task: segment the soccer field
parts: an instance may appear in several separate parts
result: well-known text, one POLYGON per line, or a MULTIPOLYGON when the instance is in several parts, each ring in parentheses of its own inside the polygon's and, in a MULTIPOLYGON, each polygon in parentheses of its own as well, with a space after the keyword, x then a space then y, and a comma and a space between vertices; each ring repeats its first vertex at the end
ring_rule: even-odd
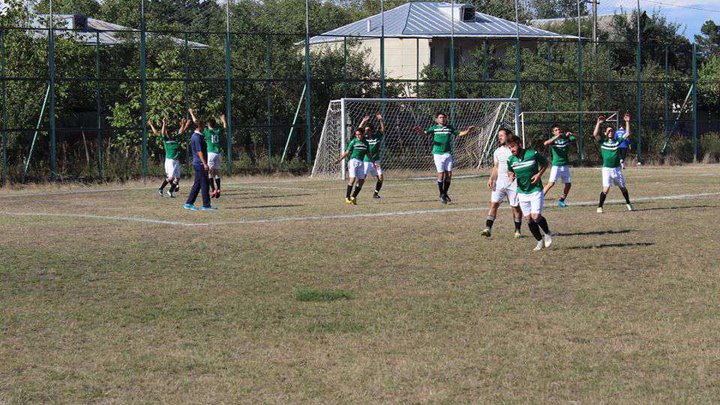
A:
POLYGON ((485 176, 454 179, 450 194, 455 202, 446 206, 439 203, 434 179, 386 181, 380 202, 371 198, 374 181, 369 179, 355 207, 344 204, 344 182, 263 178, 226 178, 218 212, 188 212, 181 208, 190 184, 185 178, 178 199, 157 198, 153 182, 87 188, 46 186, 0 192, 0 403, 253 403, 596 403, 715 402, 720 396, 720 308, 719 165, 678 167, 632 167, 624 172, 637 212, 627 212, 617 187, 611 190, 604 214, 594 212, 600 188, 600 169, 575 169, 568 208, 555 207, 561 184, 552 189, 544 213, 555 236, 552 248, 533 253, 534 241, 523 223, 524 238, 514 240, 511 211, 503 204, 490 239, 480 239, 489 198, 485 176))

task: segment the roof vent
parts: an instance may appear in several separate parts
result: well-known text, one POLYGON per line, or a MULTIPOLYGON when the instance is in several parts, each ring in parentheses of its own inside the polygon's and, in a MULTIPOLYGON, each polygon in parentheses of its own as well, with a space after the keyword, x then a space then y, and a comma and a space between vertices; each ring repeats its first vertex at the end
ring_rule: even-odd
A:
POLYGON ((87 16, 86 16, 82 14, 74 14, 73 17, 73 28, 77 30, 87 30, 88 28, 88 20, 87 16))
POLYGON ((371 19, 368 19, 367 22, 367 31, 368 33, 372 31, 372 28, 371 19))
POLYGON ((470 4, 466 4, 462 6, 461 11, 461 17, 463 22, 471 22, 475 20, 476 10, 476 8, 472 5, 470 4))

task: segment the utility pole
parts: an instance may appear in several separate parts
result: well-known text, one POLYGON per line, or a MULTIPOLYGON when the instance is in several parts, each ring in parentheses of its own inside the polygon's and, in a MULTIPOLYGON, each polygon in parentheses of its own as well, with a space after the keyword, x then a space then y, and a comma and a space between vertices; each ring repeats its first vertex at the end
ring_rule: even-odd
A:
POLYGON ((598 12, 597 12, 599 1, 597 0, 592 0, 592 10, 593 16, 592 31, 593 53, 596 53, 597 49, 597 45, 598 37, 597 33, 598 17, 598 12))

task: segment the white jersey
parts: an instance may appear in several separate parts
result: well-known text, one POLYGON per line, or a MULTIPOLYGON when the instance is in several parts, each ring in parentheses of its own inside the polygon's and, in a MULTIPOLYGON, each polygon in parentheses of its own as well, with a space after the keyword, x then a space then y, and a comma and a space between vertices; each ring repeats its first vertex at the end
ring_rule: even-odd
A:
POLYGON ((508 175, 508 171, 507 160, 512 154, 511 150, 506 146, 499 146, 495 151, 493 157, 495 165, 498 165, 498 175, 497 180, 498 188, 503 188, 511 183, 508 175))

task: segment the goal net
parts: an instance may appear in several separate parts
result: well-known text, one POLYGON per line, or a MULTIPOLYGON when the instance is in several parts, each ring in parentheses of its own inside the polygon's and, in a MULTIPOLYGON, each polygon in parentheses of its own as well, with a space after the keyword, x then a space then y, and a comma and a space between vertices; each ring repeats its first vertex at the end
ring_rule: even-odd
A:
POLYGON ((394 178, 431 174, 436 172, 431 152, 433 143, 432 137, 420 136, 413 128, 420 127, 423 131, 434 124, 438 112, 447 114, 449 124, 460 131, 474 124, 476 130, 473 134, 463 137, 455 137, 452 145, 454 171, 475 170, 491 163, 498 128, 505 127, 517 132, 519 108, 518 100, 513 98, 499 99, 347 99, 333 100, 329 103, 312 173, 312 177, 346 178, 346 161, 335 164, 352 137, 355 130, 365 116, 370 116, 370 124, 377 130, 381 129, 375 115, 381 113, 385 123, 385 130, 381 146, 381 160, 384 171, 391 171, 394 178))
MULTIPOLYGON (((589 139, 592 135, 598 116, 602 115, 606 117, 606 121, 603 125, 603 131, 606 126, 611 125, 618 129, 619 117, 619 111, 525 111, 519 114, 520 125, 520 132, 524 145, 530 148, 538 148, 542 141, 545 141, 552 132, 552 126, 557 124, 561 126, 563 132, 571 132, 578 135, 580 145, 583 145, 583 140, 589 139)), ((581 159, 585 156, 581 155, 581 159)))

